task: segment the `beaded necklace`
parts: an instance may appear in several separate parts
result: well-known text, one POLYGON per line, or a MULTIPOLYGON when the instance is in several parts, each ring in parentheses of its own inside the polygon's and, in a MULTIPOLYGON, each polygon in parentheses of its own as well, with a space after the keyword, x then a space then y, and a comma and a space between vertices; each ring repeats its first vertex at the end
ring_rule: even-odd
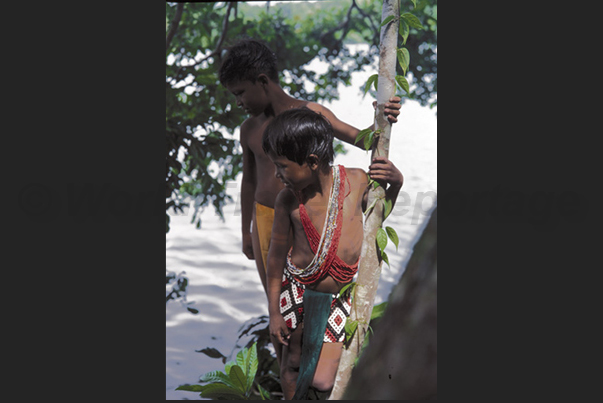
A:
POLYGON ((308 215, 303 202, 299 204, 300 217, 311 248, 315 255, 310 264, 304 269, 297 268, 291 261, 292 247, 289 251, 286 268, 297 278, 300 283, 305 284, 313 283, 328 274, 332 276, 335 280, 344 283, 350 281, 356 273, 358 268, 358 262, 351 266, 342 261, 336 254, 341 233, 343 217, 343 202, 351 190, 344 194, 343 188, 347 177, 344 166, 333 166, 333 184, 331 188, 322 235, 318 234, 308 215))

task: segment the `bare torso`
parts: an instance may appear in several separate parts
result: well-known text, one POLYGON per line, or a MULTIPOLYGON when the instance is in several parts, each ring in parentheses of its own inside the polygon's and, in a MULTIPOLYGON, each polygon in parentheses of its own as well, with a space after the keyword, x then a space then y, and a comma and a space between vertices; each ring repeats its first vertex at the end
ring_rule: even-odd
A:
MULTIPOLYGON (((366 173, 360 169, 351 168, 346 170, 351 188, 351 192, 344 200, 342 230, 336 255, 347 264, 352 265, 357 262, 360 255, 363 238, 362 203, 363 195, 367 185, 366 173)), ((290 191, 289 204, 291 221, 293 233, 293 239, 292 262, 298 267, 303 268, 309 265, 314 256, 302 225, 300 216, 298 199, 290 191)), ((326 192, 310 195, 306 200, 302 200, 312 222, 318 233, 322 233, 326 214, 330 189, 326 192)), ((323 292, 337 293, 344 284, 337 283, 332 277, 328 276, 318 282, 307 287, 323 292)), ((346 182, 345 193, 347 193, 348 186, 346 182)))
MULTIPOLYGON (((256 182, 254 200, 263 205, 274 208, 275 200, 278 194, 284 187, 281 181, 275 177, 275 169, 274 165, 262 149, 262 139, 264 131, 272 119, 272 116, 267 116, 263 114, 258 116, 248 118, 241 128, 241 141, 245 141, 255 163, 255 178, 256 182)), ((301 101, 290 97, 290 103, 286 108, 297 108, 308 105, 308 101, 301 101)))

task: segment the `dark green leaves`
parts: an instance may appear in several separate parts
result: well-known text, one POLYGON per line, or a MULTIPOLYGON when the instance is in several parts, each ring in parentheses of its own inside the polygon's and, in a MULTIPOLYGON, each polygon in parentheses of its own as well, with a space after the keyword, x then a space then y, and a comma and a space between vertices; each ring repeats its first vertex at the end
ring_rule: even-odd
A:
POLYGON ((368 129, 361 130, 358 134, 354 142, 354 145, 372 132, 372 130, 367 128, 368 129))
POLYGON ((386 25, 395 18, 393 17, 395 16, 391 15, 387 17, 386 18, 381 24, 381 28, 382 27, 386 25))
MULTIPOLYGON (((403 13, 400 17, 399 30, 399 34, 403 40, 402 44, 405 45, 410 32, 410 27, 417 29, 424 29, 420 21, 417 17, 410 13, 403 13)), ((413 0, 413 5, 415 1, 413 0)))
POLYGON ((401 49, 397 49, 397 58, 400 65, 403 70, 403 71, 405 75, 407 71, 410 64, 410 56, 409 51, 405 48, 399 48, 401 49))
POLYGON ((243 371, 239 365, 233 365, 230 369, 229 378, 235 386, 241 393, 245 393, 246 389, 246 377, 243 371))
POLYGON ((400 19, 399 31, 399 35, 403 38, 403 40, 402 44, 405 45, 409 34, 409 28, 407 23, 402 19, 400 19))
POLYGON ((386 309, 388 304, 387 301, 374 306, 371 315, 371 320, 377 319, 382 317, 386 309))
POLYGON ((212 358, 226 358, 223 354, 216 349, 214 348, 205 348, 201 350, 196 350, 194 351, 202 353, 212 358))
POLYGON ((373 74, 375 75, 371 75, 367 81, 366 85, 365 83, 364 95, 366 95, 366 94, 370 88, 371 84, 373 84, 376 92, 377 90, 378 92, 378 74, 373 74))
POLYGON ((417 17, 410 13, 404 13, 399 17, 403 20, 411 27, 418 29, 424 29, 424 28, 421 23, 417 17))
POLYGON ((396 232, 392 227, 386 226, 385 230, 389 238, 394 243, 396 247, 396 252, 398 249, 399 239, 396 232))
POLYGON ((395 230, 391 227, 387 226, 385 229, 381 228, 377 229, 376 240, 378 253, 380 254, 382 259, 390 266, 389 258, 385 250, 388 243, 388 238, 393 242, 396 247, 396 252, 398 249, 399 239, 395 230))
POLYGON ((385 199, 384 202, 384 216, 383 220, 385 220, 389 215, 391 213, 393 204, 391 200, 387 199, 385 199))
POLYGON ((364 129, 359 132, 354 142, 354 144, 355 144, 361 140, 363 140, 364 149, 368 151, 371 147, 373 143, 374 136, 382 132, 379 130, 364 129))
POLYGON ((383 228, 379 228, 376 235, 376 240, 380 250, 383 251, 387 245, 388 239, 387 235, 383 228))
POLYGON ((395 78, 396 82, 400 87, 402 89, 408 94, 410 94, 409 84, 405 77, 398 75, 395 78))
POLYGON ((346 335, 345 339, 346 349, 349 344, 358 326, 358 322, 356 321, 352 321, 348 319, 346 320, 345 329, 344 327, 346 335))
POLYGON ((354 295, 355 289, 357 284, 356 282, 352 282, 350 283, 349 283, 340 289, 339 293, 342 295, 349 289, 352 296, 354 295))
MULTIPOLYGON (((221 371, 213 371, 201 376, 199 381, 203 383, 209 382, 207 385, 182 385, 175 390, 184 390, 188 391, 201 392, 201 397, 210 399, 221 400, 250 400, 250 398, 258 366, 257 347, 257 341, 250 348, 246 348, 238 352, 236 358, 236 362, 230 362, 225 365, 225 373, 221 371)), ((225 357, 215 349, 206 348, 197 352, 202 352, 213 358, 225 357)), ((269 397, 269 393, 263 389, 258 385, 258 389, 262 398, 269 397)))

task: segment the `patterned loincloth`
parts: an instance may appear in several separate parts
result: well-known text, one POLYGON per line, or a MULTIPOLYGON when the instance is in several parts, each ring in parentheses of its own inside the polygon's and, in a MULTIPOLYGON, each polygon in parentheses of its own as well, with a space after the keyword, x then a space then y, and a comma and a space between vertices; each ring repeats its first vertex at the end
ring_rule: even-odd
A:
MULTIPOLYGON (((286 270, 284 270, 280 299, 280 311, 286 323, 287 327, 293 331, 304 321, 303 296, 305 290, 305 286, 301 284, 286 270)), ((343 342, 345 339, 345 324, 351 310, 351 297, 349 289, 343 295, 335 294, 331 294, 332 300, 330 313, 328 319, 323 342, 343 342)))

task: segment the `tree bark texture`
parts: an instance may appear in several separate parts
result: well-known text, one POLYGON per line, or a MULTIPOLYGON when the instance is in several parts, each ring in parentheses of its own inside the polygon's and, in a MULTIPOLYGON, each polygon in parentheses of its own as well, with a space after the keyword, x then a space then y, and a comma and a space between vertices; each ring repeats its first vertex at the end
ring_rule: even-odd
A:
MULTIPOLYGON (((343 350, 333 389, 330 396, 329 400, 340 400, 349 382, 354 364, 366 335, 381 272, 381 260, 377 253, 376 238, 377 230, 382 226, 384 205, 382 201, 385 197, 385 190, 381 187, 374 189, 371 185, 369 193, 367 206, 371 206, 375 199, 380 199, 366 217, 364 225, 364 236, 353 306, 349 320, 358 322, 357 329, 348 348, 343 350)), ((382 27, 380 41, 380 53, 377 104, 375 115, 375 129, 382 131, 373 145, 371 159, 376 156, 388 156, 391 126, 384 114, 384 106, 395 93, 396 57, 398 33, 398 23, 392 22, 382 27)), ((383 0, 382 21, 391 15, 397 18, 400 14, 398 0, 383 0)))
POLYGON ((343 400, 437 400, 437 208, 435 208, 426 227, 415 247, 406 269, 392 293, 386 310, 376 326, 375 332, 353 371, 349 387, 345 391, 343 400))
POLYGON ((169 32, 167 33, 166 40, 166 51, 169 50, 169 47, 172 40, 175 34, 182 16, 184 5, 184 3, 180 3, 176 5, 176 9, 174 18, 171 23, 170 26, 169 32))

